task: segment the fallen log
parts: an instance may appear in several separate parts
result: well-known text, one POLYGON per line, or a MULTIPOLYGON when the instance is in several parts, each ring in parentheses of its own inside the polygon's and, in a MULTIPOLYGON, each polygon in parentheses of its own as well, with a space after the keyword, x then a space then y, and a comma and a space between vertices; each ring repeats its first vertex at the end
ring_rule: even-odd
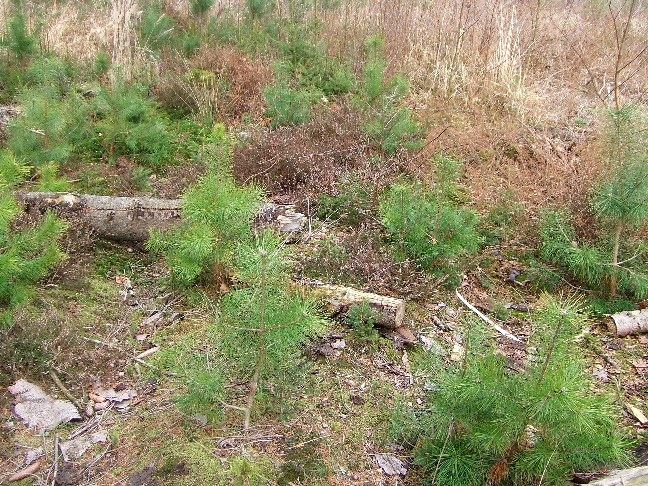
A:
POLYGON ((644 333, 648 333, 648 309, 639 309, 641 310, 625 311, 611 315, 608 321, 608 329, 617 336, 622 337, 634 334, 644 333))
POLYGON ((315 296, 321 298, 326 304, 330 312, 336 314, 346 314, 351 306, 362 304, 366 302, 373 311, 379 316, 376 324, 384 328, 393 329, 399 328, 403 325, 403 321, 405 313, 405 302, 401 299, 394 298, 389 296, 384 296, 338 285, 327 284, 319 281, 309 281, 304 282, 309 288, 313 289, 315 296))
POLYGON ((80 195, 69 193, 15 192, 15 196, 26 212, 36 211, 43 213, 48 209, 55 211, 59 216, 65 219, 78 219, 90 227, 96 236, 107 239, 122 241, 144 241, 148 238, 150 229, 167 229, 180 220, 182 201, 178 199, 170 200, 153 198, 121 197, 86 195, 80 195))
MULTIPOLYGON (((28 192, 15 192, 14 195, 26 212, 38 212, 43 213, 48 209, 55 211, 61 218, 79 220, 86 224, 97 237, 111 240, 138 242, 148 240, 150 229, 167 229, 178 223, 181 217, 183 199, 163 199, 147 197, 128 197, 85 195, 66 193, 28 192)), ((306 217, 301 213, 294 211, 294 206, 265 203, 260 206, 255 224, 259 227, 273 226, 279 233, 290 233, 298 231, 303 227, 306 217)))
POLYGON ((590 483, 590 486, 648 486, 648 466, 641 467, 612 471, 609 475, 594 482, 590 483))

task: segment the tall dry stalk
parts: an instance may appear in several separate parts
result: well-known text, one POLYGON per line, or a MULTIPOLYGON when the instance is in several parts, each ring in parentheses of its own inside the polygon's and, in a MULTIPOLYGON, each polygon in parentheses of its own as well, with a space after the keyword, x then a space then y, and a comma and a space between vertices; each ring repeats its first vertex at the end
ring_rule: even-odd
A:
POLYGON ((121 79, 128 81, 132 80, 134 68, 134 57, 135 41, 136 37, 133 33, 133 28, 138 9, 136 0, 111 0, 111 21, 114 29, 113 34, 113 44, 112 59, 111 80, 113 85, 121 79))
POLYGON ((10 0, 0 0, 0 31, 4 31, 6 24, 10 14, 10 0))

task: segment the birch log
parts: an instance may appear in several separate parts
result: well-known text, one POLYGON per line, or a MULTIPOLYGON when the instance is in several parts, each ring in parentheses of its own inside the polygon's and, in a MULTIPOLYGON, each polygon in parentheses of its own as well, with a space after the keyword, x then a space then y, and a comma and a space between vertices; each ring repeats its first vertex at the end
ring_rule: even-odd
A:
POLYGON ((78 218, 90 227, 96 235, 103 238, 121 241, 144 241, 148 238, 150 228, 166 229, 179 221, 181 212, 182 201, 178 199, 169 200, 152 198, 122 197, 87 195, 80 195, 67 193, 15 192, 15 196, 26 212, 36 211, 43 212, 47 209, 51 209, 64 218, 78 218))
POLYGON ((592 486, 648 486, 648 466, 634 468, 630 469, 612 471, 609 475, 589 484, 592 486))
POLYGON ((648 309, 639 309, 641 310, 627 311, 611 315, 608 321, 608 327, 611 332, 620 337, 624 337, 629 335, 643 333, 648 333, 648 309))
MULTIPOLYGON (((170 199, 84 195, 67 193, 25 192, 14 192, 15 196, 26 212, 36 211, 42 213, 49 209, 53 210, 62 218, 76 218, 89 226, 97 237, 120 241, 147 241, 151 229, 167 229, 180 221, 183 201, 179 199, 170 199)), ((279 233, 293 233, 301 230, 306 220, 305 214, 294 211, 294 205, 280 205, 269 202, 261 205, 255 223, 259 227, 273 226, 279 233)))
POLYGON ((362 291, 348 287, 323 283, 318 281, 306 281, 306 285, 314 290, 314 294, 325 302, 331 312, 338 314, 346 314, 352 305, 358 305, 366 302, 374 312, 380 315, 376 324, 382 327, 392 329, 400 328, 402 326, 405 313, 405 302, 401 299, 376 294, 362 291))

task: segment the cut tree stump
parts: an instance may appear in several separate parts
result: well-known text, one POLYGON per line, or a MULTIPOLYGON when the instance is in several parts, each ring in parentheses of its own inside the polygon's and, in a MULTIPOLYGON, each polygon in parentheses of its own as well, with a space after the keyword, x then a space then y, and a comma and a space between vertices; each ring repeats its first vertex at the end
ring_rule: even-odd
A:
POLYGON ((639 310, 622 312, 611 315, 608 321, 608 327, 611 332, 620 337, 624 337, 633 334, 648 333, 648 309, 641 309, 639 310))
POLYGON ((405 313, 405 302, 401 299, 376 294, 362 291, 348 287, 337 285, 328 284, 318 281, 305 281, 304 283, 310 288, 314 290, 314 295, 322 299, 328 307, 330 312, 336 314, 346 314, 351 306, 355 305, 359 305, 365 302, 379 315, 378 320, 376 324, 384 328, 393 329, 399 328, 403 325, 403 321, 405 313))
POLYGON ((594 482, 590 483, 590 486, 648 486, 648 466, 641 467, 612 471, 609 475, 594 482))
MULTIPOLYGON (((150 230, 154 229, 165 230, 180 222, 183 201, 179 199, 164 199, 145 197, 128 197, 85 195, 66 193, 28 192, 15 192, 14 195, 26 212, 36 211, 42 213, 49 209, 53 210, 62 218, 79 220, 86 224, 97 237, 119 241, 139 242, 148 240, 150 230)), ((271 226, 281 233, 291 233, 301 230, 307 217, 295 211, 293 205, 280 205, 272 203, 265 203, 260 206, 255 225, 264 227, 271 226)))

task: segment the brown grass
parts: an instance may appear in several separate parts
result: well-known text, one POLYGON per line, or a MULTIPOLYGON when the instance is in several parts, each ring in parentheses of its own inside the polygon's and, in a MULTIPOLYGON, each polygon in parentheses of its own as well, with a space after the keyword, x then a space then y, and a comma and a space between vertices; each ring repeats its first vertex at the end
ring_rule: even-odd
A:
POLYGON ((272 80, 272 72, 262 61, 250 59, 234 47, 203 45, 192 58, 187 59, 174 52, 166 52, 161 61, 159 79, 155 89, 155 95, 166 107, 190 110, 203 118, 208 117, 226 120, 232 124, 238 122, 245 115, 253 120, 260 120, 264 110, 262 94, 263 87, 272 80))

